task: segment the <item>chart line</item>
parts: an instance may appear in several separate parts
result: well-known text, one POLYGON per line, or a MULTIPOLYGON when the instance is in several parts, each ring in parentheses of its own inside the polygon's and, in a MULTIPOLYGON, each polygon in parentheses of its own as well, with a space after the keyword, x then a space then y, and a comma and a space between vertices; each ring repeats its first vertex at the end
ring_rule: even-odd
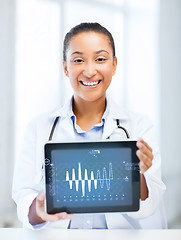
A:
POLYGON ((69 189, 72 190, 73 188, 73 182, 75 185, 76 191, 78 192, 80 187, 79 186, 81 185, 82 196, 86 196, 85 195, 86 184, 88 187, 88 191, 91 192, 92 188, 91 190, 92 183, 93 181, 93 186, 95 190, 98 189, 98 182, 101 188, 104 188, 105 185, 107 189, 109 192, 111 185, 111 180, 113 180, 113 173, 112 165, 111 161, 109 164, 108 175, 107 172, 106 167, 103 168, 102 173, 102 178, 101 175, 101 171, 99 170, 96 171, 96 174, 92 171, 91 170, 89 175, 87 169, 85 169, 82 172, 81 163, 78 163, 78 167, 77 176, 76 175, 75 170, 73 167, 71 175, 70 175, 69 171, 66 171, 65 176, 65 181, 69 183, 69 189), (81 173, 85 172, 84 173, 84 174, 81 173))

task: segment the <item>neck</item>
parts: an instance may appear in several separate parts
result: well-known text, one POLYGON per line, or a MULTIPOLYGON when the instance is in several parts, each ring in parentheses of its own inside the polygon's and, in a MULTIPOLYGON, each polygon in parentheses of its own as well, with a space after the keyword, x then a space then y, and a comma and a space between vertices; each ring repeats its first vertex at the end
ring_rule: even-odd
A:
POLYGON ((78 98, 77 99, 74 95, 73 104, 73 111, 75 115, 77 120, 77 124, 84 130, 86 131, 88 130, 94 125, 98 123, 100 123, 106 107, 106 100, 105 96, 104 96, 99 99, 95 101, 86 101, 82 99, 78 98))

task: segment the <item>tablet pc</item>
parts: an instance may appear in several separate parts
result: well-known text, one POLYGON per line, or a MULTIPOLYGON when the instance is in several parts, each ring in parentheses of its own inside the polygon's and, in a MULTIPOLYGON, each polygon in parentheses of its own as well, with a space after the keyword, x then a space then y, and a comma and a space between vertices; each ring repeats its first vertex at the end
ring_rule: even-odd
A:
POLYGON ((87 213, 110 212, 124 212, 137 211, 139 210, 140 188, 140 181, 139 160, 136 155, 136 141, 102 141, 100 142, 84 142, 62 143, 49 143, 45 144, 45 167, 46 201, 46 209, 49 214, 65 211, 69 213, 87 213))

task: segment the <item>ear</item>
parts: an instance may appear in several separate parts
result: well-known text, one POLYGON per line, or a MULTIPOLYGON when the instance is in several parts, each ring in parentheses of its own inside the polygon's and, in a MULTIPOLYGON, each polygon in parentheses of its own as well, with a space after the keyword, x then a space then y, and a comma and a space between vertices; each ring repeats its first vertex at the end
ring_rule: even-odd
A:
POLYGON ((66 76, 67 77, 69 77, 67 66, 67 64, 64 60, 63 62, 63 69, 66 76))
POLYGON ((113 62, 113 67, 112 76, 114 76, 116 72, 117 66, 117 57, 114 57, 113 62))

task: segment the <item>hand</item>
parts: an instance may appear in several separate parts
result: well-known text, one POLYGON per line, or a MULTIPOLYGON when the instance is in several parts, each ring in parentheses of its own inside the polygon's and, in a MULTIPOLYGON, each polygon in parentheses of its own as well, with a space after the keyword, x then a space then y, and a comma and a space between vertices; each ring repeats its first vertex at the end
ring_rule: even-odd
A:
POLYGON ((41 218, 44 221, 49 221, 51 222, 63 219, 72 219, 72 215, 68 214, 69 213, 64 212, 53 214, 49 214, 45 212, 44 206, 45 194, 42 192, 40 192, 37 197, 36 200, 36 212, 37 216, 41 218))
POLYGON ((140 161, 139 164, 140 169, 142 174, 143 174, 152 166, 152 162, 153 158, 152 149, 143 139, 139 139, 136 144, 139 149, 137 150, 136 154, 138 157, 140 161))

